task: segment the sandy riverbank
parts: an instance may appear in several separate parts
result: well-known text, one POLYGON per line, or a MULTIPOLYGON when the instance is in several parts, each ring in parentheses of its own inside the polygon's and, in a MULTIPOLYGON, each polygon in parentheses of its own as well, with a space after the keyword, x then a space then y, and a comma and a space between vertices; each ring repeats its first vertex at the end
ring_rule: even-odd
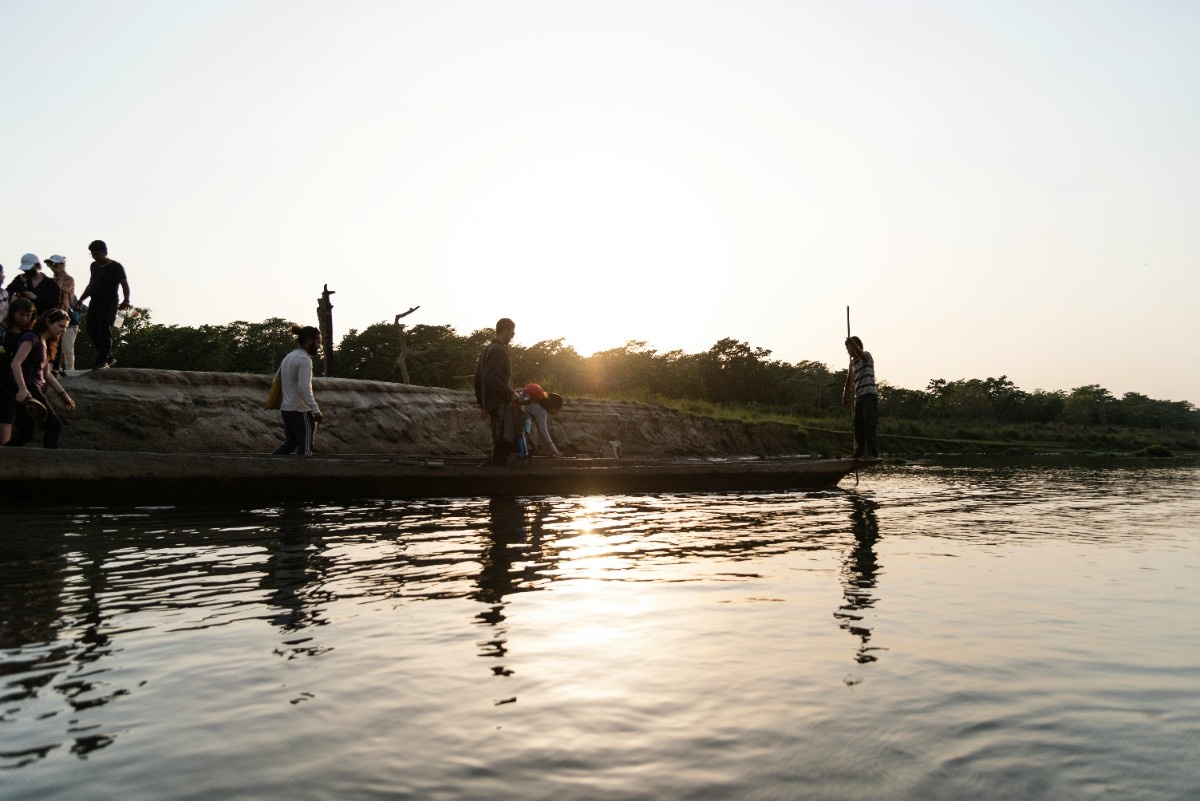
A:
MULTIPOLYGON (((79 406, 70 414, 57 407, 66 424, 61 447, 126 451, 239 453, 271 451, 282 437, 278 413, 261 408, 271 376, 117 368, 71 374, 63 381, 79 406)), ((313 386, 325 417, 318 435, 317 451, 332 454, 464 455, 489 451, 488 424, 480 420, 472 393, 362 380, 317 378, 313 386)), ((803 444, 795 431, 775 424, 755 426, 693 417, 648 404, 571 399, 552 423, 556 443, 568 455, 612 456, 611 442, 619 442, 622 456, 655 457, 738 455, 778 455, 804 452, 803 444)))

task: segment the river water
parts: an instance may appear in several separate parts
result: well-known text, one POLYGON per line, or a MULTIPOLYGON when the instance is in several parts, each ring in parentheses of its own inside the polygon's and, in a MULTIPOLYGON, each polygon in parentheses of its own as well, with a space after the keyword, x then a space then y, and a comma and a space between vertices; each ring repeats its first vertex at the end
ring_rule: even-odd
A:
POLYGON ((1196 799, 1200 791, 1200 467, 1125 463, 917 463, 866 473, 833 492, 441 500, 247 508, 5 509, 0 545, 0 797, 7 799, 571 799, 1196 799))

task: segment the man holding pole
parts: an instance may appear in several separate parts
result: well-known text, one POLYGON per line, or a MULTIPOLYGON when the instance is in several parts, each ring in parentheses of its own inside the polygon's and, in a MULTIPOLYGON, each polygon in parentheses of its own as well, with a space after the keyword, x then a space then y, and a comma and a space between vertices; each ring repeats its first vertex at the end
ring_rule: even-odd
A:
POLYGON ((877 404, 878 393, 875 381, 873 356, 863 349, 862 341, 856 336, 848 336, 844 343, 851 359, 842 399, 842 407, 846 408, 853 396, 854 402, 854 428, 855 450, 849 458, 862 459, 875 459, 879 457, 879 448, 877 438, 878 413, 877 404))

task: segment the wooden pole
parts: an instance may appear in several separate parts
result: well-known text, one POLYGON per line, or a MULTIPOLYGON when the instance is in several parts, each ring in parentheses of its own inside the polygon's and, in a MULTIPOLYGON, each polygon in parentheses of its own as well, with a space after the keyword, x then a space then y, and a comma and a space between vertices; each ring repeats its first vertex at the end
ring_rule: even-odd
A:
POLYGON ((850 312, 850 306, 846 306, 846 320, 847 338, 851 337, 850 312))
POLYGON ((329 290, 326 283, 322 294, 318 301, 317 312, 319 327, 322 336, 323 370, 322 375, 326 377, 333 376, 333 336, 332 313, 333 306, 330 297, 336 292, 329 290))

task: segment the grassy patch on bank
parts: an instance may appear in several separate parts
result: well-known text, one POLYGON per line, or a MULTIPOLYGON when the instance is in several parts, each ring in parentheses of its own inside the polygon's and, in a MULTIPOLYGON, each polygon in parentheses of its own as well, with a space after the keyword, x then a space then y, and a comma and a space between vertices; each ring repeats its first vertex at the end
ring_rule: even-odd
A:
MULTIPOLYGON (((1011 424, 997 425, 884 418, 880 423, 879 434, 882 450, 889 455, 962 454, 999 454, 1026 455, 1054 453, 1073 454, 1125 454, 1155 458, 1182 456, 1200 457, 1200 437, 1195 432, 1104 426, 1072 426, 1064 424, 1011 424)), ((738 422, 750 425, 777 425, 796 429, 812 453, 826 456, 840 453, 852 439, 852 419, 849 411, 819 418, 788 415, 753 404, 731 405, 703 401, 654 398, 652 402, 686 414, 728 422, 738 422)))

